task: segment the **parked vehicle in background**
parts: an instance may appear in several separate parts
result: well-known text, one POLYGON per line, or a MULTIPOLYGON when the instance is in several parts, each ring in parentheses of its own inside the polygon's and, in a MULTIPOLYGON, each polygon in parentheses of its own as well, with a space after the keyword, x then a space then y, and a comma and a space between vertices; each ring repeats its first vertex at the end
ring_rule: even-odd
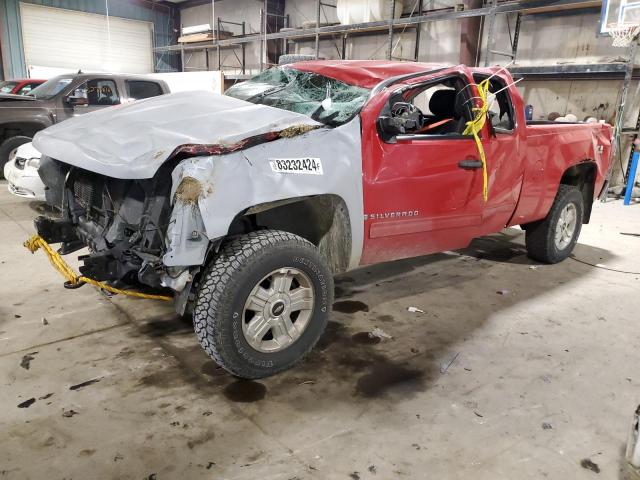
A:
POLYGON ((41 153, 35 149, 30 141, 18 147, 4 166, 4 176, 8 183, 8 190, 15 195, 29 199, 41 201, 45 201, 45 187, 38 174, 38 170, 40 163, 41 153))
POLYGON ((89 246, 90 254, 82 256, 81 275, 122 288, 144 289, 166 287, 174 291, 175 308, 180 314, 193 310, 193 324, 202 347, 217 363, 235 375, 246 378, 266 377, 290 367, 311 350, 326 326, 333 302, 333 275, 364 265, 466 247, 472 239, 518 224, 525 230, 528 256, 552 264, 564 260, 574 249, 583 223, 589 222, 593 200, 602 190, 610 160, 612 128, 604 124, 525 122, 524 101, 506 70, 405 62, 367 61, 309 61, 274 68, 228 90, 224 96, 203 92, 185 92, 143 101, 65 122, 37 134, 33 143, 43 154, 39 172, 47 186, 47 202, 63 208, 61 219, 37 218, 35 227, 42 238, 67 253, 89 246), (484 113, 484 85, 495 107, 484 113), (476 138, 467 129, 481 118, 476 138))
POLYGON ((6 94, 25 95, 29 93, 38 86, 45 82, 47 80, 39 79, 15 79, 13 80, 8 80, 0 82, 0 94, 6 94))
POLYGON ((119 104, 169 93, 169 88, 163 80, 150 79, 139 75, 83 74, 62 75, 52 78, 31 91, 28 95, 0 95, 0 172, 19 146, 30 141, 37 132, 69 118, 119 104))

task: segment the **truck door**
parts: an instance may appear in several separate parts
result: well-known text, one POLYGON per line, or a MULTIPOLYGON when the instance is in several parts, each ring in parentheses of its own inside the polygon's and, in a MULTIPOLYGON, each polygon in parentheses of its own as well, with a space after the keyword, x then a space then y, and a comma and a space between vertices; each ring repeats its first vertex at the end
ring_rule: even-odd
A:
POLYGON ((71 94, 67 97, 67 103, 71 111, 69 116, 75 116, 94 111, 107 107, 120 104, 120 94, 115 81, 112 79, 102 79, 98 78, 89 80, 75 88, 71 94))
MULTIPOLYGON (((520 194, 524 172, 524 165, 520 145, 525 145, 522 138, 525 122, 524 118, 519 118, 516 112, 524 112, 524 107, 520 96, 513 85, 509 87, 507 81, 498 75, 490 78, 489 96, 488 100, 490 104, 489 115, 490 128, 487 129, 487 140, 483 142, 487 159, 489 183, 489 196, 483 212, 482 230, 481 234, 486 234, 498 231, 506 225, 515 210, 520 194), (519 103, 514 106, 514 101, 519 103)), ((486 74, 474 74, 474 80, 478 83, 490 76, 486 74)))
POLYGON ((481 228, 484 205, 482 170, 476 145, 472 136, 463 135, 466 122, 472 118, 472 108, 477 90, 463 71, 397 88, 385 98, 381 106, 377 103, 375 113, 369 106, 362 112, 365 231, 365 242, 362 260, 363 264, 408 257, 465 247, 481 228), (393 134, 394 115, 407 118, 416 115, 416 108, 422 116, 421 125, 402 134, 393 134))

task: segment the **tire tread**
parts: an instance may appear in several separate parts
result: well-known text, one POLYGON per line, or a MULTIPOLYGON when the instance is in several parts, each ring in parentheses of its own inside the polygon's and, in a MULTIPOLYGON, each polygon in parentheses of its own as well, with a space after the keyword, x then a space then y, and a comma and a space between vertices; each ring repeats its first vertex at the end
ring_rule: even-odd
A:
MULTIPOLYGON (((225 295, 234 290, 237 274, 245 269, 250 269, 257 257, 266 249, 299 247, 316 251, 316 247, 310 242, 292 233, 275 230, 257 230, 244 235, 232 238, 227 243, 223 245, 217 257, 210 263, 203 276, 203 280, 199 287, 193 316, 195 332, 205 352, 220 366, 234 375, 244 378, 259 378, 276 373, 289 367, 274 368, 267 374, 260 372, 256 369, 230 361, 223 351, 225 341, 219 324, 222 320, 221 310, 225 295)), ((300 358, 304 357, 314 347, 312 343, 300 358)))
MULTIPOLYGON (((583 214, 584 208, 581 201, 582 195, 579 189, 573 185, 561 184, 559 188, 553 203, 546 217, 542 220, 527 225, 525 239, 527 252, 529 257, 540 262, 552 264, 557 263, 569 255, 559 255, 555 248, 554 241, 554 236, 555 230, 552 223, 559 213, 561 209, 565 207, 567 197, 574 195, 576 193, 580 196, 579 215, 583 214)), ((581 226, 581 218, 576 228, 576 239, 579 234, 581 226)))

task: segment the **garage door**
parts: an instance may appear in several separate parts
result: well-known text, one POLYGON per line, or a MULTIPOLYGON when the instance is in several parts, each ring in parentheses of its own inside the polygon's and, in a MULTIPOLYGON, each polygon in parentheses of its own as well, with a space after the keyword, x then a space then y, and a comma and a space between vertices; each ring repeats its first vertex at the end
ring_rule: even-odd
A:
POLYGON ((122 73, 148 73, 153 71, 152 46, 152 24, 148 22, 110 17, 102 15, 82 13, 68 10, 21 3, 20 8, 22 23, 22 32, 25 56, 27 66, 50 67, 62 69, 122 73))

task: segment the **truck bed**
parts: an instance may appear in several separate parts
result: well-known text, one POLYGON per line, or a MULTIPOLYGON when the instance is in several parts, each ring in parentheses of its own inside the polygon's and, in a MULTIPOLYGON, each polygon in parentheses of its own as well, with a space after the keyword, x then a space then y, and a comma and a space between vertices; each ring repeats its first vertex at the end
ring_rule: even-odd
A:
POLYGON ((594 196, 598 196, 602 189, 610 162, 612 129, 611 125, 596 123, 566 123, 539 121, 527 122, 526 130, 525 173, 520 200, 510 225, 526 224, 544 218, 554 200, 558 184, 569 167, 585 162, 591 162, 595 169, 595 181, 594 196))

